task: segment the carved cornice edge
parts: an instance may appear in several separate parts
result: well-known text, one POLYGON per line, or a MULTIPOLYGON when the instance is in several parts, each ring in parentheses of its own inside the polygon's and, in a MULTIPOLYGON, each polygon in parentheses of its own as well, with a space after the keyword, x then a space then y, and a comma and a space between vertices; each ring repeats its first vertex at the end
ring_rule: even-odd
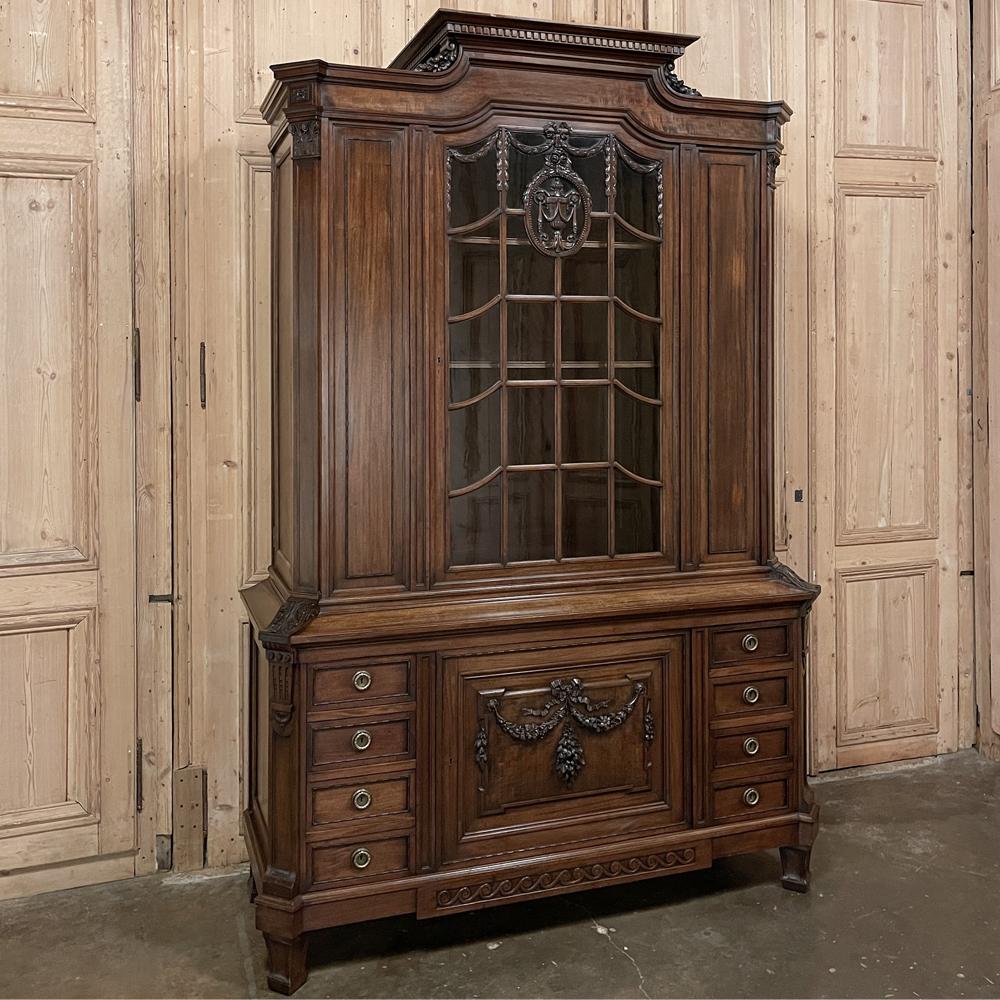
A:
POLYGON ((697 859, 695 848, 687 847, 612 860, 553 869, 533 874, 488 880, 440 889, 435 896, 435 904, 438 909, 447 909, 497 899, 540 893, 631 876, 693 865, 697 859))
POLYGON ((490 38, 508 41, 577 46, 592 49, 663 57, 670 60, 683 54, 685 46, 630 37, 617 37, 609 34, 562 31, 547 29, 453 21, 445 24, 441 32, 443 36, 415 67, 417 72, 438 73, 447 71, 457 60, 461 50, 455 37, 490 38))

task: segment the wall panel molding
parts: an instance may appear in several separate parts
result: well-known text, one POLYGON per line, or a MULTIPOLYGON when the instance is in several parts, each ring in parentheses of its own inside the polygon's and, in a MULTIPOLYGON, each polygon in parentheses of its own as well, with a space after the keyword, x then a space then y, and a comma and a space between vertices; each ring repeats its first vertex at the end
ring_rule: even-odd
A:
POLYGON ((836 156, 892 159, 935 159, 938 144, 934 81, 936 61, 936 30, 934 0, 836 0, 834 17, 837 48, 835 72, 834 107, 836 156))
POLYGON ((939 566, 935 559, 921 562, 845 567, 837 571, 838 742, 841 747, 934 734, 938 731, 939 707, 938 580, 939 566))
POLYGON ((95 84, 96 76, 95 19, 93 5, 85 0, 70 0, 64 3, 36 3, 31 0, 8 0, 3 11, 4 28, 0 35, 0 116, 94 122, 96 101, 95 84))
POLYGON ((837 315, 836 361, 837 435, 836 541, 838 545, 934 538, 938 535, 937 276, 937 192, 933 185, 838 183, 835 206, 837 315))
POLYGON ((2 431, 19 445, 0 453, 0 575, 86 569, 96 567, 97 432, 96 303, 96 206, 92 162, 78 159, 6 156, 0 160, 0 214, 3 224, 0 239, 0 294, 5 298, 4 327, 0 332, 0 346, 5 378, 2 431))

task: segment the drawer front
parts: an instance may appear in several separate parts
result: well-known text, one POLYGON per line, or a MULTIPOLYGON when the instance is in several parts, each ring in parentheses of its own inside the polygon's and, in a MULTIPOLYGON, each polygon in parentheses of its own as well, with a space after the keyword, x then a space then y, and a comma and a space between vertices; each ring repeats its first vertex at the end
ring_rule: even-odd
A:
POLYGON ((736 734, 722 735, 713 738, 712 760, 714 768, 723 768, 736 765, 761 764, 788 757, 789 753, 789 731, 787 726, 764 730, 750 730, 736 734))
POLYGON ((685 646, 678 636, 646 640, 554 643, 549 647, 452 655, 443 659, 443 701, 440 708, 442 759, 456 762, 439 773, 439 797, 442 807, 444 861, 459 861, 509 851, 542 848, 586 837, 612 836, 673 827, 685 823, 684 752, 685 646))
POLYGON ((758 814, 788 808, 788 779, 782 778, 756 782, 749 780, 744 783, 723 788, 716 788, 713 795, 713 815, 716 822, 731 819, 746 819, 758 814))
POLYGON ((712 713, 715 718, 790 708, 790 677, 787 673, 778 675, 767 675, 735 681, 713 682, 712 701, 712 713))
POLYGON ((787 624, 771 624, 760 626, 750 626, 738 629, 715 630, 712 635, 711 644, 711 659, 713 664, 755 662, 759 660, 788 658, 791 654, 789 627, 787 624))
POLYGON ((389 661, 361 661, 337 665, 318 665, 310 667, 309 708, 315 710, 361 704, 376 704, 411 701, 413 697, 414 664, 412 657, 389 661))
POLYGON ((411 716, 381 717, 367 721, 341 720, 309 724, 309 768, 314 769, 338 766, 362 765, 393 760, 407 760, 413 758, 413 721, 411 716))
POLYGON ((351 822, 372 824, 382 820, 413 817, 412 776, 408 773, 403 775, 381 776, 372 778, 358 777, 346 780, 311 785, 309 799, 309 824, 313 829, 351 822))
POLYGON ((308 870, 310 886, 316 887, 345 882, 361 882, 409 872, 411 868, 410 836, 398 836, 378 839, 359 837, 353 840, 331 844, 321 843, 310 845, 308 870))

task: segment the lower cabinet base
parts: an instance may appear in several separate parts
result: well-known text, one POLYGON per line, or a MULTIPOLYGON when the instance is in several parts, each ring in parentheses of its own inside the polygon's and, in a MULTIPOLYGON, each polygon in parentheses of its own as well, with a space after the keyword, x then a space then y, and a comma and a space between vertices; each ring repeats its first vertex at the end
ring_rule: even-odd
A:
POLYGON ((497 863, 491 867, 406 877, 334 890, 306 893, 291 900, 272 899, 252 888, 263 884, 260 856, 249 836, 252 857, 251 894, 257 907, 257 926, 263 933, 267 949, 268 988, 286 995, 294 993, 307 979, 307 938, 310 931, 408 913, 424 918, 572 892, 709 868, 715 859, 777 848, 780 854, 782 887, 797 892, 808 892, 811 853, 819 809, 814 803, 809 813, 775 818, 770 825, 741 830, 727 825, 714 836, 707 831, 698 831, 685 843, 675 834, 665 842, 650 838, 619 845, 609 845, 517 863, 497 863))

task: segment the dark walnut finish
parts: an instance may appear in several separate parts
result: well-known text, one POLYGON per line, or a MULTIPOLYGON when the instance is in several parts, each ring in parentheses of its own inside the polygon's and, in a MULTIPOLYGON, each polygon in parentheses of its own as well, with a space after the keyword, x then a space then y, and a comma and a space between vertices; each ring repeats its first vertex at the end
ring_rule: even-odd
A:
POLYGON ((785 887, 805 891, 818 812, 804 780, 804 619, 818 591, 775 561, 772 542, 771 219, 784 104, 705 99, 678 78, 676 62, 693 38, 440 11, 387 70, 304 62, 279 66, 264 111, 273 128, 274 553, 269 577, 244 592, 256 636, 252 660, 249 801, 245 817, 259 927, 267 940, 270 986, 287 994, 304 982, 308 931, 411 911, 422 917, 708 867, 718 857, 779 847, 785 887))

